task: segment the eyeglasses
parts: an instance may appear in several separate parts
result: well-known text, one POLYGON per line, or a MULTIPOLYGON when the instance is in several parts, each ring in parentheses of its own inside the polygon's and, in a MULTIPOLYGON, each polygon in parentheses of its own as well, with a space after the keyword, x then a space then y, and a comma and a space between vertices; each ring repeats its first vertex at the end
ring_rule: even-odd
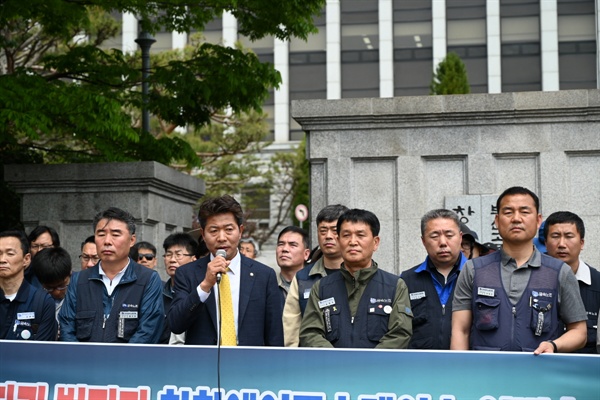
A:
POLYGON ((55 245, 51 244, 31 244, 30 248, 33 250, 37 251, 48 248, 51 248, 55 245))
POLYGON ((138 256, 138 261, 143 261, 141 260, 146 259, 148 261, 152 261, 155 257, 155 255, 153 254, 141 254, 141 252, 138 256))
POLYGON ((49 293, 56 291, 63 291, 67 289, 69 285, 70 284, 65 284, 67 285, 61 286, 50 287, 42 286, 43 290, 49 293))
POLYGON ((168 252, 164 254, 164 258, 168 259, 173 257, 177 260, 181 260, 184 256, 191 257, 194 255, 192 254, 188 254, 180 252, 174 252, 176 253, 170 252, 168 252))
POLYGON ((79 258, 85 262, 89 262, 90 260, 96 263, 100 260, 100 257, 96 255, 96 256, 83 255, 79 255, 79 258))

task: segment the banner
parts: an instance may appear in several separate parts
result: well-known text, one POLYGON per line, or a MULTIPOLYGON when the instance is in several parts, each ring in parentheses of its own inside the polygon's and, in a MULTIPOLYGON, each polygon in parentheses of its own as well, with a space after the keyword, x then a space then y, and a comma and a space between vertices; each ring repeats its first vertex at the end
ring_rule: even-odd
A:
POLYGON ((389 350, 341 350, 285 348, 223 348, 196 346, 128 345, 3 341, 0 345, 0 400, 458 400, 470 399, 485 400, 534 399, 541 400, 600 400, 600 355, 545 354, 536 357, 532 353, 468 352, 389 350))

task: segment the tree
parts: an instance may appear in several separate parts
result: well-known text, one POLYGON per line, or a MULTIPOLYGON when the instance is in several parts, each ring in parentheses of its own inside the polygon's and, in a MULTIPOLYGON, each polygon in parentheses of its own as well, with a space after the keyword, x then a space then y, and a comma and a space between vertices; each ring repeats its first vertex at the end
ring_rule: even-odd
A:
MULTIPOLYGON (((304 38, 316 30, 311 19, 323 8, 324 0, 295 0, 279 2, 244 0, 233 2, 210 0, 201 3, 182 0, 151 2, 144 0, 30 0, 25 7, 22 0, 4 0, 0 17, 0 154, 13 153, 18 149, 42 155, 45 162, 67 162, 152 160, 167 163, 174 159, 184 160, 190 167, 201 162, 186 141, 177 136, 142 132, 135 116, 142 106, 140 61, 138 55, 129 55, 117 50, 102 50, 101 44, 117 32, 114 22, 107 16, 111 12, 129 12, 138 16, 142 29, 152 33, 162 29, 178 31, 202 30, 207 23, 229 10, 237 19, 239 32, 253 40, 269 35, 282 39, 293 37, 304 38), (83 37, 87 40, 73 40, 83 37)), ((174 125, 199 127, 208 123, 211 117, 228 107, 235 112, 259 110, 269 91, 280 83, 280 75, 271 64, 261 63, 256 55, 242 49, 203 43, 196 46, 188 59, 175 59, 153 66, 150 81, 152 91, 148 106, 151 113, 174 125)))
POLYGON ((466 68, 463 62, 456 53, 450 52, 438 65, 434 74, 430 87, 430 94, 435 95, 460 94, 466 94, 470 93, 470 88, 467 75, 466 68))
MULTIPOLYGON (((269 238, 291 219, 296 224, 293 214, 293 210, 297 204, 308 204, 309 164, 305 154, 306 143, 305 138, 294 151, 267 154, 262 151, 271 143, 262 140, 269 133, 264 114, 254 112, 222 116, 211 124, 184 136, 203 161, 202 166, 188 171, 192 174, 201 178, 206 182, 206 196, 218 196, 224 194, 240 194, 246 221, 245 235, 254 237, 262 246, 269 238), (263 226, 256 221, 269 219, 269 226, 263 226), (271 213, 264 216, 266 206, 271 213)), ((185 168, 185 164, 178 164, 178 168, 185 168)))
MULTIPOLYGON (((237 18, 239 33, 253 40, 271 35, 281 39, 296 37, 304 39, 316 30, 311 20, 323 9, 325 0, 299 0, 281 1, 243 0, 237 1, 209 0, 202 2, 175 0, 152 2, 144 0, 27 0, 4 0, 1 5, 0 22, 0 158, 3 164, 38 162, 52 163, 154 160, 166 164, 176 160, 189 170, 209 161, 210 157, 199 157, 188 141, 173 132, 178 125, 197 129, 220 117, 226 108, 237 114, 259 111, 270 90, 277 87, 282 79, 271 63, 261 63, 255 54, 241 48, 230 48, 198 41, 178 56, 154 57, 150 79, 151 93, 147 107, 161 126, 151 132, 142 132, 139 117, 143 102, 139 88, 142 81, 140 53, 126 54, 116 49, 104 50, 101 45, 120 31, 110 13, 131 12, 138 17, 142 29, 152 33, 162 30, 183 32, 202 31, 207 23, 229 11, 237 18)), ((8 189, 1 181, 0 194, 4 200, 8 189)), ((5 211, 9 209, 3 206, 0 219, 5 221, 5 211)))
MULTIPOLYGON (((270 143, 263 140, 269 132, 264 113, 254 112, 232 114, 228 116, 222 115, 214 122, 184 136, 184 140, 188 142, 202 161, 202 166, 188 171, 188 172, 203 179, 206 185, 206 196, 213 196, 240 193, 245 186, 254 178, 263 175, 264 163, 258 154, 270 143)), ((184 168, 185 164, 181 164, 177 167, 184 168)), ((271 175, 265 175, 266 179, 271 175)))

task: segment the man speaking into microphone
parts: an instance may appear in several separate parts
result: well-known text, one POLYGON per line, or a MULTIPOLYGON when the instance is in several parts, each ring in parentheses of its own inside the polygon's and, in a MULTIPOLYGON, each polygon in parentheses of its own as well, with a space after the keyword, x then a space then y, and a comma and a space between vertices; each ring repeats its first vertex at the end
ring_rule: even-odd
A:
POLYGON ((238 247, 244 228, 242 207, 234 198, 228 195, 205 199, 201 205, 198 214, 201 232, 210 254, 178 268, 175 275, 174 297, 168 315, 168 319, 172 332, 176 334, 186 333, 185 344, 199 345, 248 346, 283 346, 282 309, 276 274, 272 268, 239 254, 238 247))

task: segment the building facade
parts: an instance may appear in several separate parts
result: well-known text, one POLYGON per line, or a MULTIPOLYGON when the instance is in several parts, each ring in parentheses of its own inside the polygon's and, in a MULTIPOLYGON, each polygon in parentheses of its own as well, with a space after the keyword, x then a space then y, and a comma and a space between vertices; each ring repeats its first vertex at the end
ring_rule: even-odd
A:
MULTIPOLYGON (((302 128, 291 116, 291 102, 295 100, 330 100, 358 98, 385 98, 429 95, 433 71, 448 52, 456 52, 465 63, 472 93, 491 94, 514 92, 596 89, 599 83, 599 0, 327 0, 321 15, 314 20, 319 32, 305 41, 299 40, 283 41, 270 37, 253 42, 238 33, 236 20, 230 13, 208 24, 203 34, 208 42, 232 45, 238 41, 255 52, 262 61, 271 62, 282 75, 282 84, 263 105, 272 131, 267 140, 274 142, 267 148, 267 154, 293 149, 304 135, 302 128)), ((137 49, 138 23, 134 15, 117 16, 123 24, 122 36, 110 45, 130 52, 137 49)), ((160 32, 155 35, 156 41, 151 50, 155 52, 184 47, 189 40, 188 34, 160 32)), ((276 202, 270 198, 272 213, 276 202)))
MULTIPOLYGON (((390 97, 428 95, 433 70, 449 51, 456 53, 465 61, 472 93, 496 93, 530 91, 552 91, 570 89, 593 89, 598 87, 598 38, 600 30, 598 0, 328 0, 321 16, 314 19, 319 32, 306 41, 296 40, 285 42, 270 37, 254 42, 238 34, 236 19, 229 13, 209 24, 203 33, 207 41, 231 45, 237 41, 256 52, 261 60, 273 63, 282 76, 283 82, 264 105, 272 130, 269 138, 277 151, 287 149, 303 137, 300 127, 290 116, 290 104, 292 100, 390 97)), ((138 23, 134 15, 117 16, 122 22, 122 36, 109 45, 128 51, 137 50, 138 23)), ((151 50, 156 52, 185 46, 189 39, 187 34, 159 32, 151 50)))

